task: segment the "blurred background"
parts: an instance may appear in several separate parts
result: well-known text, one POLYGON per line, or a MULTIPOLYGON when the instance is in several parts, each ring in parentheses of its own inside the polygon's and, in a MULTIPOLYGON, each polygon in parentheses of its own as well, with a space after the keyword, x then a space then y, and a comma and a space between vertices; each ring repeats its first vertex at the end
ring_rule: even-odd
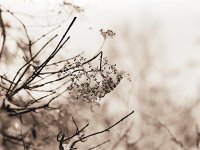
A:
MULTIPOLYGON (((116 89, 102 99, 100 108, 96 108, 92 113, 88 105, 81 107, 82 103, 73 104, 73 110, 70 106, 69 114, 76 113, 76 117, 90 122, 90 128, 87 132, 97 131, 116 121, 132 110, 136 113, 105 135, 98 136, 90 140, 89 145, 85 144, 86 149, 97 144, 97 139, 100 143, 107 139, 112 140, 98 148, 100 149, 133 150, 141 149, 164 150, 173 149, 177 150, 185 149, 192 150, 199 149, 200 131, 200 102, 200 43, 200 0, 125 0, 121 1, 111 0, 76 0, 72 1, 54 0, 27 0, 21 1, 1 0, 0 4, 15 12, 25 24, 32 38, 40 36, 56 25, 62 24, 62 27, 53 33, 61 34, 69 23, 73 16, 78 16, 78 19, 70 33, 71 39, 66 50, 59 55, 69 57, 83 51, 88 58, 96 54, 102 43, 102 38, 100 34, 100 29, 110 29, 116 33, 115 37, 106 41, 102 49, 104 53, 112 63, 116 63, 119 68, 129 74, 129 78, 124 78, 116 89), (71 2, 74 5, 67 5, 63 3, 71 2)), ((13 62, 21 63, 19 58, 15 56, 15 59, 2 61, 0 71, 1 74, 5 73, 11 76, 17 68, 13 64, 13 62)), ((17 52, 10 46, 9 54, 13 55, 17 52)), ((21 36, 17 31, 15 36, 21 36)))

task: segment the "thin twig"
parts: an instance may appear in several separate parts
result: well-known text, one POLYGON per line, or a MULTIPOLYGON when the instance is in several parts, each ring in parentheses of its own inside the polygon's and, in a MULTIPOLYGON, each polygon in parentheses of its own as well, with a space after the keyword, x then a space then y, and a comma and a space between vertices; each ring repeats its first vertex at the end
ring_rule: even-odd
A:
POLYGON ((107 140, 93 147, 88 149, 88 150, 92 150, 97 148, 111 141, 109 140, 107 140))
POLYGON ((109 127, 104 130, 90 134, 81 138, 81 139, 74 141, 70 147, 71 148, 73 148, 77 142, 79 142, 85 139, 89 139, 88 138, 96 135, 101 134, 105 132, 110 131, 110 129, 111 129, 120 123, 128 117, 134 113, 134 111, 131 111, 131 112, 115 123, 109 127))

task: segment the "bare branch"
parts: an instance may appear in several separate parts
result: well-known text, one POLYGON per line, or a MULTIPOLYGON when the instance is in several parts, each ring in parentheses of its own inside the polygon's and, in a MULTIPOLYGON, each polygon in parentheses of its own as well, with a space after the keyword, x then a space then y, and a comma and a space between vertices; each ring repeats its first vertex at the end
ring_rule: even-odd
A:
POLYGON ((130 113, 125 116, 115 123, 107 128, 101 131, 97 132, 84 136, 79 139, 75 141, 71 144, 70 149, 73 149, 76 144, 77 143, 87 139, 91 137, 95 136, 99 134, 103 134, 102 133, 110 131, 110 129, 111 129, 123 121, 128 117, 134 113, 134 111, 131 111, 130 113))

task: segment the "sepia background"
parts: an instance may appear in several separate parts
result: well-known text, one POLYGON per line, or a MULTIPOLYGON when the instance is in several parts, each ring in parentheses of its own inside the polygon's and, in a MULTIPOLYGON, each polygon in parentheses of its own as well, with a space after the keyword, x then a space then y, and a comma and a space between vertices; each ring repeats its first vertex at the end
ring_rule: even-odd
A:
MULTIPOLYGON (((53 32, 52 35, 56 33, 61 34, 75 15, 78 19, 70 33, 71 37, 70 42, 64 51, 60 53, 60 57, 70 57, 84 51, 86 57, 90 58, 96 54, 101 46, 102 42, 102 38, 100 34, 100 29, 111 30, 117 34, 113 38, 109 39, 104 43, 102 50, 104 54, 112 63, 117 64, 119 69, 130 75, 124 78, 115 90, 105 96, 100 103, 100 108, 96 107, 91 111, 90 106, 84 103, 77 102, 70 105, 67 109, 68 114, 63 121, 63 127, 71 128, 69 119, 70 113, 82 124, 90 121, 90 127, 87 131, 90 133, 101 130, 117 121, 126 114, 133 110, 136 111, 130 117, 104 135, 97 136, 89 140, 82 148, 87 149, 105 141, 111 140, 96 149, 130 150, 140 150, 151 149, 166 150, 170 149, 181 150, 195 150, 199 149, 200 132, 200 101, 199 97, 200 87, 200 14, 200 1, 196 0, 127 0, 120 1, 112 0, 84 0, 65 1, 74 4, 70 6, 63 5, 63 0, 26 0, 20 1, 4 0, 0 0, 0 4, 12 10, 25 24, 32 38, 39 37, 57 25, 62 25, 59 29, 53 32)), ((1 60, 0 69, 0 75, 6 74, 12 78, 15 73, 23 63, 20 52, 17 51, 11 40, 10 43, 7 56, 15 56, 11 61, 10 57, 1 60)), ((45 149, 57 149, 56 136, 54 140, 46 145, 45 149)), ((48 116, 44 116, 43 121, 49 122, 49 127, 48 132, 58 132, 48 120, 48 116)), ((13 31, 12 35, 16 37, 22 37, 21 33, 13 31)), ((0 126, 4 122, 1 115, 0 126)), ((7 20, 12 22, 8 15, 7 20)), ((7 149, 2 146, 1 150, 7 149)))

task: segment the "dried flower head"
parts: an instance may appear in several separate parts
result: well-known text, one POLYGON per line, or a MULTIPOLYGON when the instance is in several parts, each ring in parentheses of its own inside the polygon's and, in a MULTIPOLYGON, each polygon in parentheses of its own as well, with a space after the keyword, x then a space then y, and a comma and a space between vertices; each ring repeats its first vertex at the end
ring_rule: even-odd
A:
MULTIPOLYGON (((123 73, 118 71, 116 67, 116 64, 112 65, 113 64, 109 64, 107 57, 103 58, 99 58, 100 66, 96 66, 98 65, 92 62, 95 60, 95 59, 86 63, 84 61, 79 63, 78 65, 73 65, 77 63, 72 62, 68 62, 72 68, 73 69, 61 69, 63 70, 70 75, 71 79, 71 83, 69 87, 68 86, 69 93, 72 99, 80 100, 81 101, 85 101, 91 104, 99 104, 100 99, 104 97, 107 94, 114 90, 120 82, 123 77, 123 73)), ((81 56, 82 60, 87 60, 85 59, 81 56)), ((76 60, 81 60, 77 58, 76 60)), ((59 73, 60 77, 61 73, 59 73)))
POLYGON ((116 33, 111 30, 104 31, 103 29, 100 29, 100 32, 104 39, 106 39, 108 37, 114 37, 116 33))

